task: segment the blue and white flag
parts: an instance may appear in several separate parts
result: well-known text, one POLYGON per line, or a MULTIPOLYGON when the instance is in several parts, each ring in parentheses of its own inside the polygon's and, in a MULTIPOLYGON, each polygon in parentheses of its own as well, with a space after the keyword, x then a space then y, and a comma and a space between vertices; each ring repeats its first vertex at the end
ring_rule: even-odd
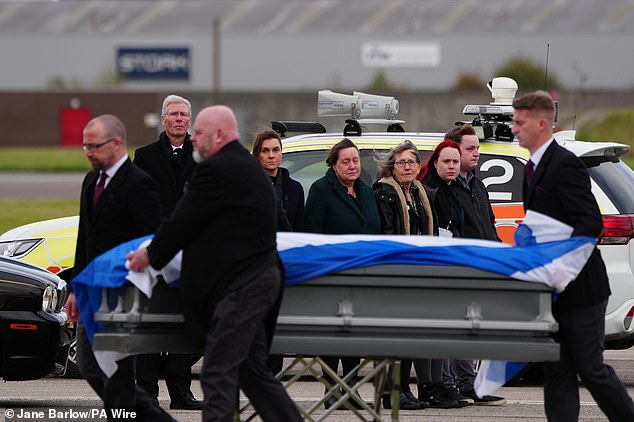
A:
MULTIPOLYGON (((517 229, 514 236, 516 244, 520 247, 529 247, 543 245, 551 245, 558 242, 567 242, 577 238, 570 238, 573 228, 555 219, 532 210, 528 210, 523 222, 517 229)), ((555 288, 558 293, 564 290, 568 283, 575 279, 589 258, 596 245, 596 239, 587 238, 587 243, 572 251, 562 256, 553 255, 551 263, 541 267, 537 267, 530 272, 535 276, 546 278, 545 284, 555 288)), ((478 397, 488 396, 511 379, 524 368, 527 364, 523 362, 511 362, 482 360, 474 384, 474 389, 478 397)))
MULTIPOLYGON (((553 287, 560 293, 579 273, 594 247, 596 240, 591 238, 577 237, 543 243, 530 242, 522 246, 512 246, 497 242, 469 239, 422 236, 350 235, 328 235, 283 232, 277 236, 278 250, 286 272, 287 285, 300 283, 324 275, 354 268, 390 264, 453 266, 466 266, 509 276, 519 280, 543 283, 553 287)), ((94 320, 93 314, 101 305, 101 287, 122 287, 130 280, 149 297, 157 274, 162 274, 168 283, 179 278, 180 258, 173 260, 161 272, 150 269, 143 273, 127 272, 125 256, 150 238, 146 237, 125 243, 93 260, 72 282, 77 296, 81 317, 89 339, 101 328, 94 320)), ((539 230, 517 230, 529 239, 534 239, 539 230)), ((107 374, 112 374, 116 368, 109 362, 107 374)))

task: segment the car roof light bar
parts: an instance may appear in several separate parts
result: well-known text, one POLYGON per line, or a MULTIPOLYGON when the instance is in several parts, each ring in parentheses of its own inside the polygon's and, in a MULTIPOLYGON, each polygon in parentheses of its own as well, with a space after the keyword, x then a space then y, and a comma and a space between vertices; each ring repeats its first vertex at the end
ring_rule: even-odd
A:
POLYGON ((321 123, 315 122, 291 121, 272 121, 271 124, 272 129, 279 133, 282 138, 285 137, 287 132, 296 133, 326 133, 327 131, 325 127, 321 123))
POLYGON ((513 116, 513 107, 509 105, 466 105, 463 110, 463 114, 468 115, 493 116, 513 116))

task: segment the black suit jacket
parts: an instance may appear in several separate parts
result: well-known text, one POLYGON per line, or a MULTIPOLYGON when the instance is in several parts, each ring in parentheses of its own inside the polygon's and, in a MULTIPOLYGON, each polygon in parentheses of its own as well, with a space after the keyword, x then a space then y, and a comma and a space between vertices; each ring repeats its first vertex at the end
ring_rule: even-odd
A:
POLYGON ((177 159, 173 155, 173 150, 164 130, 159 136, 157 141, 137 149, 134 155, 134 164, 141 168, 151 176, 156 182, 158 186, 162 210, 164 216, 169 216, 183 193, 185 183, 191 178, 195 165, 192 155, 193 147, 188 133, 182 147, 182 154, 180 164, 177 159))
POLYGON ((75 275, 82 271, 89 262, 102 253, 122 243, 138 237, 154 233, 161 220, 160 204, 158 192, 155 182, 144 172, 127 159, 107 185, 95 207, 93 207, 93 193, 100 171, 90 171, 83 180, 80 202, 80 216, 73 273, 75 275))
MULTIPOLYGON (((236 140, 224 146, 219 152, 198 164, 182 198, 169 218, 163 221, 148 250, 151 265, 157 269, 163 268, 179 250, 183 250, 181 281, 184 314, 190 333, 195 341, 202 342, 206 333, 217 302, 227 293, 247 284, 264 269, 277 264, 276 257, 276 197, 269 178, 256 159, 236 140)), ((272 335, 271 324, 268 335, 272 335)))
MULTIPOLYGON (((601 214, 595 198, 592 194, 589 175, 582 161, 569 151, 553 141, 547 149, 535 170, 530 186, 524 185, 524 206, 526 210, 533 210, 544 214, 573 227, 573 236, 583 236, 598 237, 603 227, 601 214)), ((610 291, 606 269, 599 250, 596 248, 578 277, 567 286, 553 306, 553 311, 567 310, 597 304, 607 299, 610 295, 610 291)))

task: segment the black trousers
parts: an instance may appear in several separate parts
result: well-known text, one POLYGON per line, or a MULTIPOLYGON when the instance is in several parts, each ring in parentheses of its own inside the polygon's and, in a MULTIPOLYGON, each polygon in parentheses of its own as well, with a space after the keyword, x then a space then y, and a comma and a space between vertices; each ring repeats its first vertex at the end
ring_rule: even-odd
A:
POLYGON ((612 368, 603 362, 604 322, 607 300, 600 304, 558 313, 554 316, 559 324, 558 340, 560 344, 560 361, 544 363, 545 380, 544 385, 544 398, 546 415, 549 421, 577 421, 580 409, 577 375, 610 421, 634 421, 634 403, 612 368))
POLYGON ((96 360, 90 343, 83 327, 80 322, 77 329, 77 362, 80 373, 102 400, 103 404, 109 415, 111 409, 122 409, 133 410, 137 412, 137 421, 170 421, 174 420, 169 414, 159 407, 153 398, 144 390, 135 384, 135 355, 118 361, 118 369, 111 377, 107 377, 100 368, 96 360))
POLYGON ((164 365, 164 378, 172 401, 181 401, 187 397, 190 393, 192 374, 191 376, 192 355, 188 354, 169 354, 165 355, 155 354, 144 354, 138 356, 136 370, 137 384, 154 397, 158 397, 159 391, 158 385, 160 368, 162 362, 164 365))
POLYGON ((201 374, 201 384, 204 395, 203 421, 212 422, 231 422, 233 412, 236 408, 239 388, 243 390, 264 422, 303 421, 302 417, 281 383, 277 381, 267 366, 268 348, 264 323, 276 301, 280 286, 280 271, 275 267, 265 271, 254 280, 237 290, 230 292, 218 302, 214 309, 210 326, 205 341, 203 362, 201 374))

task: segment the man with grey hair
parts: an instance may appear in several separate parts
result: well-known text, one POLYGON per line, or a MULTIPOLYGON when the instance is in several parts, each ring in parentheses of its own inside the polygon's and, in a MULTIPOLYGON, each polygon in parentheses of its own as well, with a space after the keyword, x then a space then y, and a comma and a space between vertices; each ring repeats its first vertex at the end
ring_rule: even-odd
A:
MULTIPOLYGON (((158 140, 135 150, 134 163, 149 174, 158 184, 162 215, 168 218, 183 193, 185 183, 191 178, 195 165, 192 156, 193 149, 188 131, 191 126, 191 102, 185 98, 175 95, 167 95, 162 103, 161 121, 164 129, 160 134, 158 140)), ((163 366, 165 380, 171 400, 170 409, 201 410, 202 402, 195 399, 191 390, 191 367, 193 359, 190 354, 147 354, 138 356, 137 365, 137 383, 155 398, 158 398, 159 390, 158 382, 161 364, 163 366)))

